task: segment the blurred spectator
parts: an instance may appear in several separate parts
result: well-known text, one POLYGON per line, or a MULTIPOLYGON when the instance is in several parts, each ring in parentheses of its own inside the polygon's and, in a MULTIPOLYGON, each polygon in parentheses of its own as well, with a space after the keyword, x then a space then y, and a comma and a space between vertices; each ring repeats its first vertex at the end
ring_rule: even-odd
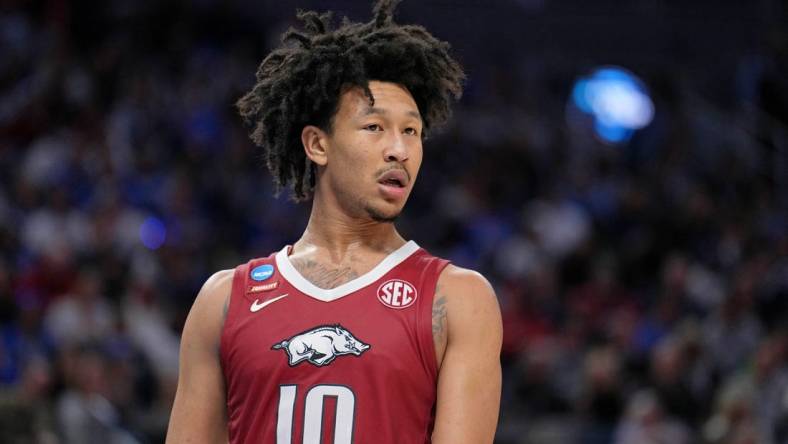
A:
POLYGON ((139 442, 123 429, 119 410, 108 399, 114 385, 126 385, 128 381, 111 379, 109 371, 109 363, 101 351, 90 345, 84 344, 66 349, 62 357, 66 385, 67 389, 58 397, 56 409, 58 421, 64 443, 106 443, 131 444, 139 442))
POLYGON ((612 347, 591 349, 586 356, 584 392, 580 400, 580 404, 589 423, 583 434, 584 438, 580 442, 591 444, 611 442, 616 425, 622 413, 624 401, 624 381, 621 372, 621 361, 619 353, 612 347))
POLYGON ((46 444, 60 442, 57 438, 55 419, 49 402, 49 397, 53 383, 52 371, 48 360, 40 356, 28 360, 19 384, 12 390, 7 389, 0 391, 0 441, 9 443, 26 442, 46 444))
POLYGON ((115 316, 106 298, 102 293, 100 278, 95 269, 84 269, 79 271, 72 290, 55 301, 50 307, 44 324, 54 337, 62 348, 89 341, 99 340, 109 335, 116 326, 115 316))
POLYGON ((688 379, 690 375, 688 357, 683 345, 673 338, 666 338, 657 346, 652 355, 650 378, 650 382, 662 408, 669 416, 683 421, 686 426, 695 426, 704 414, 700 400, 696 399, 692 390, 688 379))
POLYGON ((628 404, 625 418, 618 427, 614 442, 618 444, 686 444, 693 442, 688 429, 682 424, 665 415, 657 398, 654 394, 648 391, 641 391, 634 394, 630 399, 628 404))

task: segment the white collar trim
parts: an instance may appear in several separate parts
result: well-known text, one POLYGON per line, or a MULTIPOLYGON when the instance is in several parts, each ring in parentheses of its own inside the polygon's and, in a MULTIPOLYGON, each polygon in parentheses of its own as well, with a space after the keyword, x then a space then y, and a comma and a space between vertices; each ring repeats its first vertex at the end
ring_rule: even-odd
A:
POLYGON ((411 240, 390 254, 368 272, 361 276, 332 289, 323 289, 316 286, 301 275, 292 264, 288 256, 290 245, 286 246, 276 254, 275 261, 278 269, 282 276, 286 280, 298 290, 311 297, 326 302, 330 302, 352 293, 375 282, 414 253, 420 248, 416 242, 411 240))

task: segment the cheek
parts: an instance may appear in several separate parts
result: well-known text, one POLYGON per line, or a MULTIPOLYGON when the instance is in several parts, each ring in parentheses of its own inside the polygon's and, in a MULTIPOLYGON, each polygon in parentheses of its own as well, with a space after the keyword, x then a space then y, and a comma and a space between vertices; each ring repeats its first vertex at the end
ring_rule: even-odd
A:
POLYGON ((411 174, 415 177, 419 171, 423 160, 423 150, 421 144, 420 144, 415 148, 410 156, 410 164, 412 169, 411 174))
POLYGON ((341 169, 342 169, 341 174, 349 180, 352 181, 357 181, 365 179, 374 172, 377 164, 374 160, 371 151, 364 149, 359 149, 343 154, 341 169))
POLYGON ((368 179, 374 172, 374 164, 370 150, 362 145, 351 146, 345 145, 342 150, 335 151, 333 158, 329 167, 331 174, 342 188, 351 193, 358 188, 360 183, 368 179))

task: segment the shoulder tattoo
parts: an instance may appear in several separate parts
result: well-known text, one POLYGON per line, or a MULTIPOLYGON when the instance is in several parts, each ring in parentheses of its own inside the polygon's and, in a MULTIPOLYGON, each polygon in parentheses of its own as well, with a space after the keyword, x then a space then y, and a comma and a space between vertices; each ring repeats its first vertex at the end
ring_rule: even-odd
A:
POLYGON ((437 348, 445 342, 447 331, 447 316, 446 297, 439 294, 437 288, 436 291, 435 298, 433 302, 432 313, 432 327, 433 339, 437 348))

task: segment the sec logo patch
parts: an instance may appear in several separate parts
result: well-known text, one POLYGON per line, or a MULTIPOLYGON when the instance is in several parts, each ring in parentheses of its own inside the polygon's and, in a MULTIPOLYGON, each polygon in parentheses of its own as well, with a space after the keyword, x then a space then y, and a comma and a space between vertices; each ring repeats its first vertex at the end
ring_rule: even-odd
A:
POLYGON ((402 309, 409 307, 416 301, 418 295, 414 286, 405 281, 397 279, 392 279, 382 284, 377 291, 377 296, 380 302, 389 308, 402 309))

